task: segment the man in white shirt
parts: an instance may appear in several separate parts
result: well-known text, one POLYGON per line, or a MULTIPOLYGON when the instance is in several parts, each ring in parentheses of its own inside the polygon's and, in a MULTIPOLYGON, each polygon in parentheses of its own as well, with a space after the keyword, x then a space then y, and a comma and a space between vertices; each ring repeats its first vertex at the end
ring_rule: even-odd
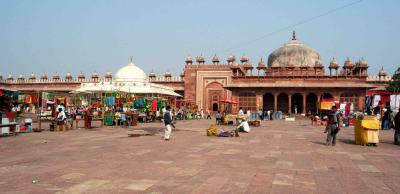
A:
POLYGON ((166 126, 165 130, 164 139, 167 141, 169 141, 172 130, 172 127, 176 128, 175 127, 172 121, 171 108, 170 106, 167 106, 163 116, 163 121, 165 126, 166 126))
POLYGON ((240 132, 244 132, 249 133, 250 131, 250 127, 246 119, 244 119, 237 127, 237 128, 239 131, 240 132))
POLYGON ((65 108, 63 103, 62 103, 58 105, 56 109, 58 112, 61 107, 61 111, 65 112, 65 108))
POLYGON ((240 116, 244 115, 244 113, 242 109, 242 107, 240 107, 239 110, 238 115, 240 116))

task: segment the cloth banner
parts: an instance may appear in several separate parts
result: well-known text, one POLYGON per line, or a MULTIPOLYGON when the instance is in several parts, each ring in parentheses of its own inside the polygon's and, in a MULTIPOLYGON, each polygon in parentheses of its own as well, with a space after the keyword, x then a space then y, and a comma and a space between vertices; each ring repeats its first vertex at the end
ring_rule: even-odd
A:
POLYGON ((381 101, 381 96, 380 95, 376 95, 373 97, 373 101, 372 106, 374 107, 378 106, 380 101, 381 101))
POLYGON ((399 110, 400 106, 400 95, 391 95, 390 98, 390 106, 392 111, 397 112, 399 110))

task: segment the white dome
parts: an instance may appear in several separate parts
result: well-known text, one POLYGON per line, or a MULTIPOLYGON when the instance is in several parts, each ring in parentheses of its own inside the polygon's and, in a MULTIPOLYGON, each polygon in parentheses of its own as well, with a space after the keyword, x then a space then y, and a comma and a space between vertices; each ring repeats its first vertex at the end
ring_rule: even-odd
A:
POLYGON ((144 71, 131 62, 130 63, 121 68, 116 72, 115 76, 115 80, 118 81, 138 81, 142 82, 146 80, 147 78, 147 77, 144 71))

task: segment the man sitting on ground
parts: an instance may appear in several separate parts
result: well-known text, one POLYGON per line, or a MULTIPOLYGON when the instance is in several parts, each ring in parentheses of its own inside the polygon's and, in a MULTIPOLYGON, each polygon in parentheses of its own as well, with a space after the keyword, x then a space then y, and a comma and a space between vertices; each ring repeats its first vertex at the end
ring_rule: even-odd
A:
POLYGON ((244 132, 249 133, 250 131, 250 127, 247 120, 245 119, 243 119, 241 123, 237 126, 237 128, 239 131, 240 132, 244 132))

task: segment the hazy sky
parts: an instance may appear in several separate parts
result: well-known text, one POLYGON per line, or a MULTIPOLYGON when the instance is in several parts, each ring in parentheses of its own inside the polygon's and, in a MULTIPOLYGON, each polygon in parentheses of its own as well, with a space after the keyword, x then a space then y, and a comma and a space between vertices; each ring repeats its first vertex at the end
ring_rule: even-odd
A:
POLYGON ((4 76, 11 72, 16 76, 21 72, 28 76, 32 71, 38 75, 45 71, 49 76, 57 72, 62 75, 71 71, 75 76, 81 71, 90 74, 95 70, 102 75, 108 70, 114 73, 120 67, 128 63, 129 56, 132 55, 134 62, 148 73, 153 69, 157 73, 164 73, 167 69, 176 74, 183 70, 185 57, 190 54, 194 57, 202 53, 208 63, 215 52, 225 62, 227 55, 233 53, 238 59, 244 53, 249 56, 251 61, 256 64, 262 56, 266 61, 269 54, 291 39, 292 30, 296 30, 298 39, 321 54, 324 65, 328 66, 331 59, 334 55, 342 66, 347 55, 353 62, 362 56, 369 62, 369 74, 376 74, 382 66, 391 75, 400 65, 400 0, 365 0, 350 6, 320 17, 315 17, 352 2, 355 0, 245 0, 199 0, 195 1, 161 0, 156 1, 152 0, 110 0, 106 1, 96 0, 0 0, 0 73, 4 76), (298 23, 314 17, 315 20, 298 25, 298 23), (279 31, 288 26, 289 28, 279 31))

